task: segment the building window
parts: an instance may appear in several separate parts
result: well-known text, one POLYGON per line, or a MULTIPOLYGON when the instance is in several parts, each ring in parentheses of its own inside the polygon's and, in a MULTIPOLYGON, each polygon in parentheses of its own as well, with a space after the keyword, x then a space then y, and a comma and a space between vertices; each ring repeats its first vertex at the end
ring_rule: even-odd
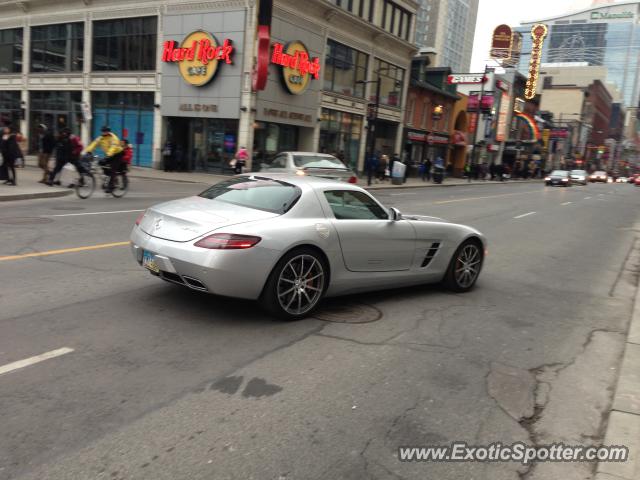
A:
POLYGON ((21 91, 14 91, 0 90, 0 127, 7 125, 11 125, 18 126, 21 114, 21 106, 20 102, 21 96, 21 91))
POLYGON ((32 27, 31 32, 31 72, 70 72, 83 70, 84 28, 84 23, 70 23, 32 27))
MULTIPOLYGON (((380 79, 380 94, 379 103, 395 107, 400 107, 405 71, 401 68, 376 58, 374 66, 374 75, 380 79)), ((372 95, 372 100, 375 101, 375 95, 372 95)))
POLYGON ((323 108, 322 111, 319 149, 321 152, 333 154, 342 157, 343 162, 352 168, 357 168, 357 164, 359 152, 361 136, 363 117, 359 115, 323 108))
POLYGON ((81 96, 81 91, 31 91, 29 94, 30 124, 29 129, 30 135, 28 135, 31 152, 37 151, 37 140, 38 138, 37 129, 40 124, 44 124, 53 131, 57 132, 66 127, 70 128, 74 134, 80 135, 80 127, 82 120, 81 96))
POLYGON ((366 78, 368 55, 344 45, 329 39, 327 45, 327 52, 325 61, 324 78, 324 90, 355 97, 364 98, 364 82, 366 78))
POLYGON ((22 73, 23 28, 12 29, 0 30, 0 73, 22 73))
POLYGON ((157 21, 157 17, 143 17, 141 18, 119 19, 115 20, 95 21, 93 25, 93 71, 147 71, 156 69, 157 21))
POLYGON ((100 135, 100 130, 103 125, 109 125, 113 132, 121 138, 126 139, 134 146, 134 153, 133 164, 150 167, 152 162, 153 129, 154 123, 154 94, 150 92, 92 92, 93 123, 92 132, 94 138, 100 135))
POLYGON ((387 31, 405 40, 409 40, 409 38, 411 27, 412 16, 409 11, 399 6, 391 0, 383 0, 381 5, 382 11, 382 17, 379 26, 380 26, 387 31))
POLYGON ((414 121, 415 109, 415 103, 416 99, 414 94, 409 94, 409 96, 407 100, 406 111, 406 118, 405 123, 408 125, 413 125, 414 121))

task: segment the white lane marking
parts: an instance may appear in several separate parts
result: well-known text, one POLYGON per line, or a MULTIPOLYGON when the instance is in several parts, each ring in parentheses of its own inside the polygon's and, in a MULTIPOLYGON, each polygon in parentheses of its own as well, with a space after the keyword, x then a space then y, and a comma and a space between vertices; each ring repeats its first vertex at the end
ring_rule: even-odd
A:
POLYGON ((584 197, 585 200, 591 199, 593 197, 587 196, 589 197, 584 197))
POLYGON ((572 202, 568 201, 570 202, 565 202, 560 205, 564 206, 569 205, 573 203, 574 202, 572 202))
POLYGON ((605 195, 601 193, 597 195, 600 196, 600 197, 605 195))
POLYGON ((389 195, 392 196, 402 196, 411 195, 415 195, 418 193, 412 193, 408 192, 406 193, 393 193, 389 195))
POLYGON ((528 212, 528 213, 513 217, 514 219, 518 219, 526 217, 538 213, 536 212, 528 212))
POLYGON ((142 212, 145 209, 136 209, 134 210, 108 211, 98 212, 86 212, 82 213, 62 214, 46 215, 49 217, 67 217, 76 216, 97 215, 112 214, 142 212))
POLYGON ((13 371, 57 357, 70 353, 74 351, 72 348, 64 347, 59 349, 50 351, 42 354, 25 359, 10 363, 6 365, 0 367, 0 375, 13 371))

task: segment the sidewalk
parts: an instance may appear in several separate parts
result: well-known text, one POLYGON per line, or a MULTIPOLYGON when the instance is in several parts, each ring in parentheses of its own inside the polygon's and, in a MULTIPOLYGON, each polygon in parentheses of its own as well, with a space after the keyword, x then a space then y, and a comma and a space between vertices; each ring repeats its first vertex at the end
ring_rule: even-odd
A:
POLYGON ((621 463, 599 463, 595 480, 640 480, 640 288, 638 288, 635 299, 635 303, 617 385, 609 418, 604 441, 604 445, 627 446, 629 450, 629 458, 627 462, 621 463))
POLYGON ((16 168, 17 186, 8 186, 0 183, 0 202, 8 201, 60 197, 69 195, 73 193, 72 189, 57 187, 50 187, 37 182, 42 178, 42 171, 27 167, 27 168, 16 168))

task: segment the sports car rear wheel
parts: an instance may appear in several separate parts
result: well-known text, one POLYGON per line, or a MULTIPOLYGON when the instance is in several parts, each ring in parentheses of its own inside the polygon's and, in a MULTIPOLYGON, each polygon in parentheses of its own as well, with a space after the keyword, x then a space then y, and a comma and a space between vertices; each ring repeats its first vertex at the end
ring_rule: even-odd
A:
POLYGON ((458 292, 465 292, 471 290, 476 282, 482 267, 484 254, 483 249, 479 241, 475 240, 467 240, 457 249, 451 261, 443 282, 445 286, 451 290, 458 292))
POLYGON ((261 297, 260 302, 265 309, 274 315, 287 320, 297 320, 309 316, 318 305, 324 294, 328 280, 327 275, 327 269, 324 261, 318 253, 309 248, 302 248, 291 251, 280 260, 269 277, 261 297))

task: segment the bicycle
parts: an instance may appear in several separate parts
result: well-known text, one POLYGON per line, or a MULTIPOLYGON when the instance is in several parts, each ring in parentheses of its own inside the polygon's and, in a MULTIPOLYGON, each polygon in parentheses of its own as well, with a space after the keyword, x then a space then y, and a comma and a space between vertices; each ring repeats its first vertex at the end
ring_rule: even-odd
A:
POLYGON ((78 179, 75 185, 75 190, 78 197, 82 199, 86 199, 90 197, 95 190, 97 179, 101 181, 101 188, 105 193, 110 194, 114 197, 119 198, 123 197, 128 191, 128 178, 126 174, 127 169, 125 164, 122 170, 117 173, 114 182, 114 188, 110 191, 108 190, 110 178, 110 167, 103 159, 96 155, 87 155, 78 161, 81 167, 78 175, 78 179))

